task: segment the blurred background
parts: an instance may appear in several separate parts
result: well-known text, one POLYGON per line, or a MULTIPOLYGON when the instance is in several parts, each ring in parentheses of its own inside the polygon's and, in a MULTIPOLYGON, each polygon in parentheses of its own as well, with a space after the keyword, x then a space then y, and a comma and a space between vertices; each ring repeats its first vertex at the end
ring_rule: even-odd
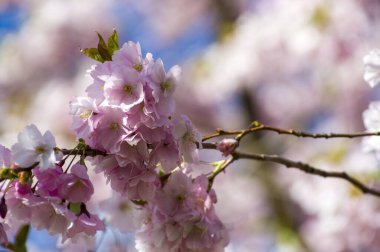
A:
MULTIPOLYGON (((183 79, 176 92, 178 114, 187 114, 203 135, 211 133, 217 128, 230 129, 246 128, 254 120, 273 126, 315 132, 352 132, 363 131, 362 114, 370 102, 380 98, 380 88, 371 89, 363 80, 362 57, 373 48, 380 47, 380 1, 376 0, 165 0, 158 1, 149 0, 81 0, 0 0, 0 142, 9 147, 16 141, 17 133, 27 124, 34 123, 43 131, 50 129, 57 138, 58 146, 69 148, 75 146, 75 137, 70 129, 71 120, 67 103, 75 96, 81 96, 91 80, 84 75, 94 62, 80 53, 80 48, 94 47, 97 43, 96 31, 108 37, 114 27, 118 31, 121 43, 131 40, 140 42, 143 53, 152 52, 155 58, 162 58, 167 70, 176 63, 183 68, 183 79)), ((380 199, 362 194, 345 182, 315 177, 267 163, 239 161, 216 179, 215 188, 218 195, 217 212, 230 231, 230 244, 225 251, 287 251, 358 251, 365 252, 380 251, 380 199)), ((296 160, 304 161, 326 170, 347 171, 374 188, 380 177, 378 160, 374 154, 364 152, 361 139, 312 140, 261 132, 245 140, 241 148, 247 152, 278 154, 296 160)), ((110 227, 104 235, 99 234, 98 251, 134 251, 133 233, 125 235, 110 227)), ((30 251, 82 251, 80 247, 63 246, 57 247, 57 237, 49 237, 46 232, 33 230, 29 242, 30 251)), ((93 175, 98 192, 92 203, 94 209, 111 195, 101 176, 93 175)), ((221 158, 216 152, 204 152, 202 161, 215 161, 221 158)))

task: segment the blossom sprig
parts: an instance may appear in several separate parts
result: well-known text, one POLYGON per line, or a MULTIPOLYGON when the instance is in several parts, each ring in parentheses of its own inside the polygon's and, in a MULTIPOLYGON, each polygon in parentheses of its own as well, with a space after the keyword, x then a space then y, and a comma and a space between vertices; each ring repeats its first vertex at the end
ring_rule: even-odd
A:
MULTIPOLYGON (((228 244, 228 235, 224 226, 215 213, 213 206, 216 202, 216 193, 212 190, 207 190, 207 179, 205 175, 192 176, 190 167, 195 168, 199 162, 198 149, 201 145, 201 136, 187 116, 174 117, 175 106, 173 94, 179 82, 180 68, 176 65, 167 72, 161 59, 155 60, 149 52, 144 58, 139 44, 129 41, 120 48, 117 34, 115 30, 106 43, 102 36, 98 34, 99 40, 98 47, 81 50, 84 54, 98 61, 88 73, 93 82, 86 88, 86 96, 79 96, 70 102, 70 113, 73 118, 72 127, 77 136, 79 143, 74 149, 60 149, 56 147, 54 138, 49 131, 42 135, 34 124, 28 126, 19 134, 18 141, 11 150, 4 148, 1 158, 5 161, 3 167, 14 167, 12 173, 18 177, 5 177, 7 185, 4 204, 9 211, 4 217, 4 223, 9 223, 11 227, 15 220, 27 223, 38 229, 46 229, 51 234, 61 234, 62 241, 69 240, 73 242, 84 236, 89 237, 94 236, 96 232, 104 229, 104 224, 95 213, 90 213, 86 206, 94 192, 93 183, 87 173, 88 161, 96 173, 103 173, 111 188, 123 198, 123 207, 132 205, 126 209, 133 209, 151 217, 149 222, 141 222, 135 230, 139 233, 136 243, 143 251, 156 251, 164 247, 171 251, 179 249, 190 251, 220 251, 228 244), (182 234, 169 233, 162 243, 156 243, 151 235, 159 227, 173 228, 173 223, 180 222, 184 224, 176 230, 182 234), (177 206, 169 211, 161 203, 165 200, 177 206), (139 242, 150 238, 151 242, 148 249, 139 242), (26 171, 30 174, 25 181, 18 175, 26 171), (183 194, 184 186, 179 180, 185 183, 187 193, 183 194), (72 156, 68 166, 64 164, 72 156), (78 157, 80 162, 74 162, 78 157)), ((6 169, 4 174, 10 171, 6 169)))
MULTIPOLYGON (((88 72, 91 82, 86 91, 86 95, 75 97, 70 103, 70 113, 73 119, 72 128, 78 138, 78 144, 72 149, 57 148, 53 134, 49 131, 42 134, 35 125, 29 125, 18 134, 18 142, 9 149, 0 145, 0 177, 2 197, 0 203, 0 241, 3 247, 24 249, 29 224, 38 229, 45 229, 51 234, 60 234, 63 241, 77 242, 81 238, 93 238, 98 231, 105 230, 104 221, 99 218, 96 212, 90 212, 87 207, 94 193, 93 181, 88 173, 89 168, 104 175, 107 183, 113 190, 113 198, 100 204, 106 216, 105 222, 124 232, 136 231, 136 248, 141 251, 223 251, 229 241, 227 229, 215 212, 217 196, 212 186, 216 177, 225 171, 233 162, 243 159, 271 162, 298 169, 309 174, 346 180, 364 193, 380 197, 380 191, 368 187, 346 172, 332 172, 323 170, 302 162, 298 162, 275 155, 239 152, 239 145, 247 135, 263 131, 309 138, 346 138, 367 137, 371 139, 380 136, 378 106, 372 105, 369 112, 364 113, 365 123, 370 132, 348 134, 344 133, 324 133, 316 134, 267 126, 255 121, 246 129, 230 131, 219 129, 214 133, 203 138, 186 115, 175 116, 175 105, 173 94, 180 82, 180 69, 177 65, 166 71, 162 60, 153 58, 153 54, 142 55, 140 44, 129 41, 120 47, 116 31, 106 40, 99 34, 98 48, 82 49, 83 53, 98 62, 88 72), (211 173, 206 174, 198 168, 199 152, 203 149, 213 149, 221 152, 225 159, 212 163, 215 168, 211 173), (20 230, 20 244, 9 243, 5 230, 17 223, 28 224, 20 230), (206 142, 212 138, 231 136, 218 142, 206 142)), ((371 76, 377 76, 374 71, 377 60, 366 60, 372 64, 371 76)))

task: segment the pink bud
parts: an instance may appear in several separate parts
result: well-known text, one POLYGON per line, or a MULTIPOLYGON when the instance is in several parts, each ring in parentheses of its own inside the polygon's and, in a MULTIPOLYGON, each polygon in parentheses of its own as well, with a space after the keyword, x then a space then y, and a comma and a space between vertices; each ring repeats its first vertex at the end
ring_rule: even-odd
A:
POLYGON ((233 139, 224 139, 217 144, 217 149, 224 154, 223 155, 223 156, 227 156, 229 155, 238 147, 239 143, 237 140, 233 139))

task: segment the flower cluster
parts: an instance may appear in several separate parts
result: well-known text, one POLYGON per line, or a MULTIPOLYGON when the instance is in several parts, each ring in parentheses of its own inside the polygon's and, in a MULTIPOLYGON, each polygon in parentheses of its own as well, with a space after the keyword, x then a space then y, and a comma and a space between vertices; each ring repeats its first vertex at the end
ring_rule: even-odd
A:
MULTIPOLYGON (((18 136, 18 142, 9 149, 1 146, 0 159, 3 169, 1 175, 8 174, 9 179, 0 208, 1 217, 6 217, 4 224, 14 225, 12 221, 28 223, 39 229, 46 229, 51 234, 61 234, 63 243, 67 240, 74 242, 85 236, 94 236, 98 230, 104 230, 104 225, 97 215, 91 213, 86 209, 86 204, 94 193, 94 187, 88 175, 85 160, 89 160, 96 173, 104 173, 106 180, 118 196, 101 204, 101 209, 105 211, 106 222, 126 232, 133 230, 138 231, 137 248, 142 251, 222 251, 229 241, 226 229, 215 213, 216 194, 209 186, 207 177, 202 175, 192 178, 189 167, 196 167, 199 161, 198 150, 201 146, 201 136, 186 116, 174 117, 175 103, 172 95, 179 81, 180 70, 177 65, 166 72, 162 60, 154 60, 150 52, 143 58, 139 43, 128 42, 119 49, 117 40, 109 40, 109 49, 105 44, 99 56, 94 56, 101 62, 89 69, 89 75, 92 81, 86 90, 86 96, 75 98, 70 104, 70 112, 73 118, 72 127, 79 141, 78 147, 70 151, 57 149, 54 137, 48 130, 43 136, 35 125, 28 125, 18 136), (130 220, 139 214, 145 217, 140 223, 130 220), (65 162, 70 155, 75 155, 70 164, 65 166, 65 162), (72 165, 76 155, 80 157, 78 162, 72 165), (91 151, 96 154, 89 155, 87 151, 91 151)), ((103 40, 100 35, 100 45, 103 40)), ((6 235, 2 240, 7 241, 6 235)))
MULTIPOLYGON (((363 59, 364 64, 365 68, 364 79, 371 87, 374 87, 380 83, 380 52, 377 48, 377 50, 373 50, 366 55, 363 59)), ((370 103, 368 109, 363 112, 363 121, 366 128, 369 132, 380 132, 380 101, 375 101, 370 103)), ((380 156, 380 142, 378 137, 373 136, 365 139, 364 142, 364 146, 367 151, 375 151, 378 156, 380 156)))
POLYGON ((228 242, 226 230, 221 222, 215 214, 212 204, 216 203, 216 196, 213 190, 207 193, 208 181, 206 176, 202 175, 197 177, 193 180, 180 171, 173 174, 168 180, 163 189, 157 192, 155 200, 145 209, 146 214, 143 227, 137 235, 136 247, 141 251, 222 251, 228 242))
POLYGON ((2 176, 11 178, 2 200, 2 217, 5 218, 5 223, 11 226, 22 223, 30 223, 38 229, 45 229, 51 234, 61 234, 63 239, 74 239, 78 233, 85 233, 89 235, 94 235, 96 231, 104 228, 101 220, 95 215, 89 213, 85 205, 90 199, 94 191, 85 166, 79 163, 73 165, 68 173, 63 171, 64 160, 62 160, 62 154, 56 147, 54 136, 48 130, 43 136, 35 125, 28 125, 18 136, 18 141, 10 150, 0 145, 0 159, 2 176), (73 210, 74 205, 79 207, 78 211, 73 210))
MULTIPOLYGON (((223 250, 227 243, 228 237, 225 228, 215 214, 213 204, 217 201, 214 191, 207 192, 208 179, 203 175, 192 180, 189 173, 184 173, 184 163, 193 165, 198 163, 198 149, 201 145, 201 136, 186 115, 174 120, 173 115, 175 106, 172 94, 178 85, 180 70, 178 65, 165 72, 163 62, 159 59, 155 61, 150 53, 143 58, 140 45, 129 41, 113 54, 112 60, 94 66, 89 72, 92 82, 86 90, 88 96, 76 98, 71 104, 71 110, 73 117, 73 128, 79 138, 83 139, 91 148, 106 152, 107 156, 97 156, 91 160, 96 172, 102 172, 113 189, 124 197, 120 210, 125 210, 131 208, 124 198, 140 203, 140 209, 148 219, 139 223, 141 227, 138 232, 137 248, 142 251, 186 251, 223 250), (169 231, 168 237, 160 236, 169 231)), ((117 224, 120 230, 128 229, 117 224)))

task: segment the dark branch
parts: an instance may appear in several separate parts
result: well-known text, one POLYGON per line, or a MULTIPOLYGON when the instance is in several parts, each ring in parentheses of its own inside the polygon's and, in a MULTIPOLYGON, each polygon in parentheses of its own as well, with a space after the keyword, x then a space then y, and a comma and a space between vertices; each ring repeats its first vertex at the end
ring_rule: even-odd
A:
POLYGON ((92 157, 100 155, 102 156, 106 156, 107 154, 108 153, 98 150, 92 149, 88 147, 84 150, 67 149, 63 149, 59 150, 64 154, 62 155, 66 155, 83 154, 84 156, 88 156, 92 157))
POLYGON ((310 174, 321 176, 327 178, 327 177, 334 178, 342 179, 347 181, 357 188, 361 190, 365 194, 370 194, 375 196, 380 197, 380 191, 370 188, 365 185, 355 178, 345 172, 335 172, 325 171, 312 166, 308 164, 284 158, 276 155, 254 154, 250 154, 235 152, 233 154, 234 159, 248 159, 262 161, 272 162, 284 165, 288 168, 294 168, 310 174))
POLYGON ((323 138, 327 139, 332 138, 354 138, 370 136, 380 136, 380 132, 371 132, 349 133, 312 133, 297 131, 291 129, 287 130, 279 128, 263 125, 258 125, 258 126, 247 128, 249 129, 226 131, 228 130, 216 129, 216 133, 203 137, 203 141, 205 141, 217 137, 231 135, 235 135, 237 140, 239 140, 248 134, 260 131, 269 131, 279 133, 277 134, 292 135, 297 137, 310 138, 323 138))

